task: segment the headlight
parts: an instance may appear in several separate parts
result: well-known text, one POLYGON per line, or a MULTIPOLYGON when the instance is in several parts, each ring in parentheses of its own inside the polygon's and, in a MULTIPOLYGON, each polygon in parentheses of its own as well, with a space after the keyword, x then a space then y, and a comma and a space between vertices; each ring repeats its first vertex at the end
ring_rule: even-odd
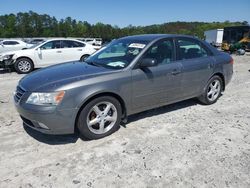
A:
POLYGON ((6 55, 2 56, 3 61, 4 60, 8 60, 13 59, 11 58, 15 55, 13 54, 9 55, 6 55))
POLYGON ((30 95, 26 102, 26 103, 30 104, 39 105, 58 105, 62 100, 64 96, 65 92, 64 91, 60 91, 58 92, 42 93, 37 93, 35 92, 30 95))

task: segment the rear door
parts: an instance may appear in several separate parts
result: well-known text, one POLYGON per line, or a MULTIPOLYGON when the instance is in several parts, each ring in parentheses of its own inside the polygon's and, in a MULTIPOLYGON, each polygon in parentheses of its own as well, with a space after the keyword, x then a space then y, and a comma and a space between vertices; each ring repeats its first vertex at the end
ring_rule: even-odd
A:
POLYGON ((180 95, 181 69, 181 64, 175 61, 175 51, 174 44, 172 39, 165 39, 155 43, 150 49, 146 51, 142 58, 151 58, 157 60, 158 65, 154 67, 150 67, 142 68, 139 67, 132 70, 132 101, 134 111, 139 111, 143 109, 147 109, 156 106, 160 106, 164 104, 172 101, 176 99, 180 95))
POLYGON ((62 50, 64 58, 65 63, 67 61, 79 61, 81 57, 81 56, 85 54, 84 49, 85 45, 86 44, 82 43, 72 40, 63 40, 62 43, 62 50))
POLYGON ((212 76, 213 72, 214 58, 213 60, 212 53, 209 49, 198 40, 190 38, 181 37, 176 39, 177 53, 177 57, 178 61, 182 66, 182 79, 181 84, 183 97, 193 97, 200 93, 210 77, 212 76))

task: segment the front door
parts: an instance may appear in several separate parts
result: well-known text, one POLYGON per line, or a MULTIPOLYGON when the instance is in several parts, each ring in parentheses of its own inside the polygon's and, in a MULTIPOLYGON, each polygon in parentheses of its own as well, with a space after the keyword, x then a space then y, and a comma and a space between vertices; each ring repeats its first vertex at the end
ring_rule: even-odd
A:
POLYGON ((138 65, 138 68, 132 70, 132 102, 134 111, 138 111, 152 107, 156 106, 160 106, 172 101, 179 97, 181 88, 180 89, 181 77, 181 71, 182 69, 181 64, 175 61, 175 52, 173 42, 171 39, 164 39, 153 44, 144 54, 141 59, 145 58, 149 58, 154 59, 158 62, 158 66, 141 68, 138 65))
POLYGON ((61 47, 61 42, 60 40, 56 40, 54 41, 50 41, 46 43, 40 47, 40 52, 38 49, 34 52, 37 54, 35 54, 37 61, 37 66, 42 67, 51 65, 60 63, 65 62, 64 57, 63 51, 61 47))

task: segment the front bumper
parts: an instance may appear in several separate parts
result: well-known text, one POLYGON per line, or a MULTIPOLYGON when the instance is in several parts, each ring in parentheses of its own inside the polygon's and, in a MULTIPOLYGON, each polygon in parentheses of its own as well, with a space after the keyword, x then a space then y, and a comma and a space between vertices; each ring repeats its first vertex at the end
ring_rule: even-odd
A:
POLYGON ((54 135, 63 134, 70 134, 74 133, 75 129, 75 121, 77 110, 78 109, 71 109, 59 110, 58 111, 57 106, 43 106, 33 105, 25 103, 26 100, 29 95, 30 94, 24 94, 18 101, 14 95, 15 106, 23 121, 23 123, 33 129, 46 134, 56 134, 54 135))
POLYGON ((15 62, 15 60, 11 60, 13 59, 9 60, 6 60, 0 61, 0 68, 8 68, 12 66, 15 62))

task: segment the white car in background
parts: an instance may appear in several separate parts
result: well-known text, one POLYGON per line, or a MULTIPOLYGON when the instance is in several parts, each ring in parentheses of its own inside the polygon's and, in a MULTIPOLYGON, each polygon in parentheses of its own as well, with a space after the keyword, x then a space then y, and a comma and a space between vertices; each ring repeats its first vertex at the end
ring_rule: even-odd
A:
POLYGON ((0 54, 0 63, 1 61, 4 67, 8 66, 13 66, 17 73, 29 73, 35 68, 47 67, 48 66, 60 63, 72 61, 83 61, 93 53, 96 51, 92 45, 83 42, 78 40, 70 39, 51 39, 39 44, 35 45, 30 48, 25 50, 13 51, 6 53, 0 54))
POLYGON ((83 41, 94 46, 95 49, 98 50, 102 47, 102 39, 100 38, 86 38, 81 40, 83 41))
POLYGON ((6 52, 9 51, 20 50, 29 48, 33 45, 31 44, 26 43, 21 40, 9 39, 11 40, 2 40, 0 43, 0 53, 6 52))

